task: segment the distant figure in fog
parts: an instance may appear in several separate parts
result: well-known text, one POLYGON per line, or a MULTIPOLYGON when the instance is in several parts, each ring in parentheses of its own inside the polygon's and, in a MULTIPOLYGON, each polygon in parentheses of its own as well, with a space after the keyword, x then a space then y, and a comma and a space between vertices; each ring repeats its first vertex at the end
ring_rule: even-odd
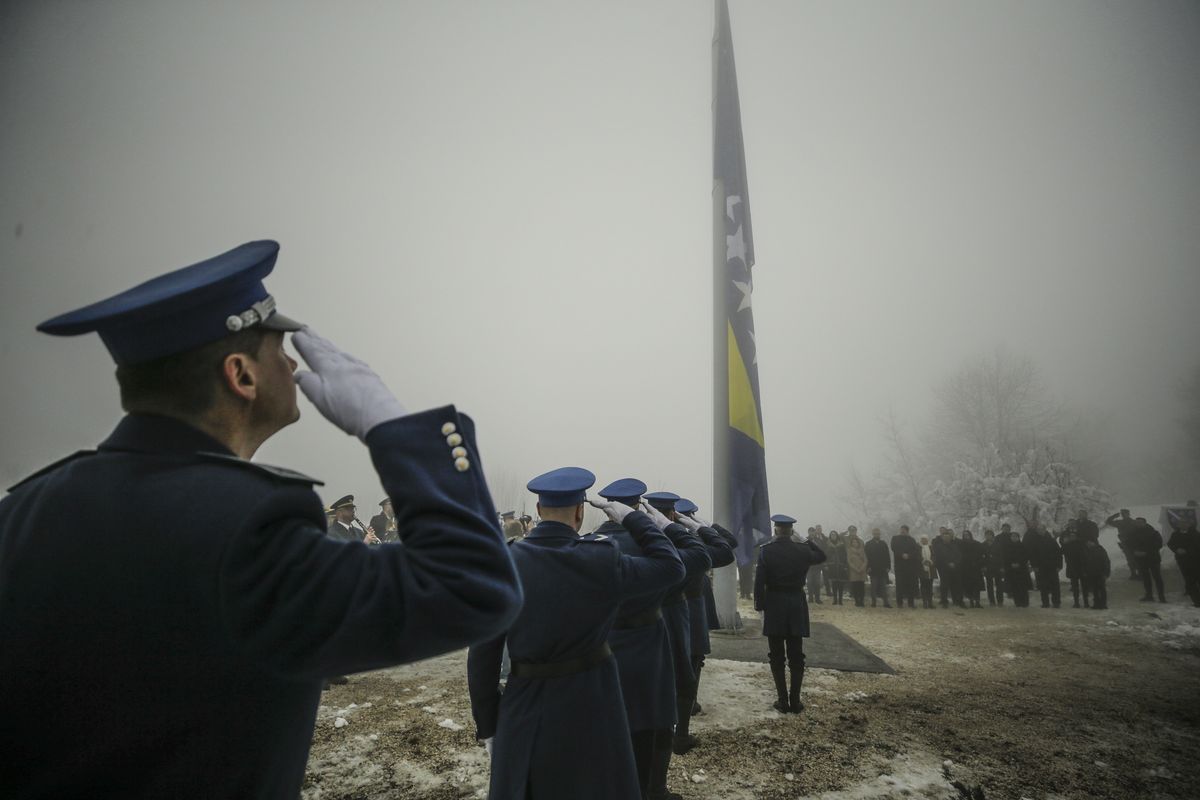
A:
POLYGON ((982 543, 975 541, 973 535, 970 530, 964 529, 959 543, 962 551, 963 564, 962 571, 963 594, 971 608, 981 608, 980 595, 984 587, 984 573, 985 551, 982 543))
POLYGON ((1167 545, 1175 555, 1176 561, 1185 582, 1185 591, 1195 606, 1200 607, 1200 532, 1194 522, 1189 522, 1185 528, 1183 524, 1175 524, 1167 545))
POLYGON ((1054 538, 1036 523, 1031 523, 1026 534, 1026 545, 1036 577, 1036 584, 1041 597, 1041 608, 1052 607, 1057 608, 1061 605, 1059 573, 1063 564, 1062 552, 1054 538))
POLYGON ((1142 601, 1153 601, 1152 587, 1157 590, 1158 600, 1161 604, 1166 602, 1161 571, 1161 551, 1163 544, 1162 535, 1142 517, 1138 517, 1136 521, 1137 525, 1132 536, 1133 553, 1142 577, 1145 592, 1142 601))
POLYGON ((1107 610, 1107 597, 1106 582, 1110 574, 1111 568, 1109 557, 1103 547, 1097 542, 1085 542, 1084 547, 1084 557, 1086 580, 1089 589, 1092 595, 1092 610, 1107 610))
POLYGON ((936 569, 933 562, 933 554, 931 544, 928 536, 920 536, 920 563, 919 582, 923 608, 932 610, 933 604, 932 584, 936 574, 936 569))
POLYGON ((1088 608, 1090 589, 1085 578, 1086 572, 1085 559, 1086 543, 1080 540, 1073 529, 1068 529, 1061 537, 1060 544, 1067 577, 1070 582, 1073 599, 1073 608, 1080 608, 1080 596, 1082 592, 1082 607, 1088 608))
POLYGON ((1030 575, 1029 554, 1025 544, 1016 532, 1011 530, 1010 524, 1004 523, 1000 536, 1004 561, 1004 573, 1005 589, 1017 607, 1029 607, 1029 593, 1032 586, 1030 575))
POLYGON ((833 604, 842 605, 847 578, 847 551, 844 539, 837 531, 830 531, 828 546, 826 550, 827 560, 824 566, 824 573, 830 578, 833 604))
POLYGON ((1117 530, 1117 537, 1119 546, 1125 558, 1129 572, 1130 579, 1140 579, 1140 575, 1135 558, 1133 557, 1131 544, 1137 524, 1130 514, 1130 509, 1123 508, 1106 519, 1105 525, 1113 527, 1117 530))
POLYGON ((985 529, 983 542, 984 556, 984 574, 986 590, 990 606, 1004 606, 1004 560, 1002 543, 991 529, 985 529))
POLYGON ((882 599, 885 608, 891 608, 888 598, 887 586, 890 584, 889 575, 891 564, 891 555, 887 543, 881 539, 881 532, 879 528, 872 528, 872 538, 865 545, 867 561, 867 570, 871 580, 871 606, 876 608, 878 599, 882 599))
POLYGON ((901 525, 899 532, 891 539, 891 549, 894 556, 894 568, 896 583, 896 593, 897 607, 902 607, 906 599, 910 608, 915 608, 915 600, 919 591, 919 581, 921 570, 921 547, 911 535, 907 525, 901 525))
POLYGON ((962 552, 960 543, 954 539, 954 531, 949 528, 942 528, 939 538, 932 546, 934 562, 939 578, 940 606, 944 608, 948 607, 948 601, 952 599, 955 606, 966 607, 962 593, 962 552))
POLYGON ((847 554, 847 577, 851 595, 857 607, 863 607, 865 595, 865 583, 867 576, 867 557, 863 541, 859 538, 856 526, 852 525, 848 528, 845 541, 847 554))

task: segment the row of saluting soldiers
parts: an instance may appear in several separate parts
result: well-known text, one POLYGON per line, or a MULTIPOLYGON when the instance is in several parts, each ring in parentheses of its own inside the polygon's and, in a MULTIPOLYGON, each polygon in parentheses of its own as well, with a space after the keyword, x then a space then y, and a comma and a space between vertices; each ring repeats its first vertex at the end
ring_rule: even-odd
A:
POLYGON ((596 477, 585 469, 567 466, 532 479, 527 488, 538 496, 538 525, 508 546, 524 589, 525 603, 514 623, 502 635, 469 648, 468 683, 476 731, 491 756, 490 797, 655 798, 680 797, 666 789, 670 756, 687 752, 696 742, 688 729, 713 622, 705 600, 709 569, 733 562, 735 541, 731 533, 697 517, 697 505, 670 492, 647 493, 644 482, 627 477, 602 488, 599 502, 585 497, 596 477), (609 519, 591 534, 579 535, 587 502, 601 509, 609 519), (587 727, 586 742, 580 742, 581 724, 587 727))

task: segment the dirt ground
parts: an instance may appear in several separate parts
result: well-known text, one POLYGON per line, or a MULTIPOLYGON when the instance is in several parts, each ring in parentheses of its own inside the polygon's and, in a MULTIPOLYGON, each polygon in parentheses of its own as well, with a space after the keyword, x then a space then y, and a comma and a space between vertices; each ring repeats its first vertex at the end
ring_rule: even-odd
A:
MULTIPOLYGON (((1196 798, 1200 793, 1200 612, 1185 604, 1175 581, 1168 582, 1170 604, 1139 603, 1140 584, 1116 577, 1109 582, 1111 611, 1062 609, 1014 608, 908 610, 816 605, 813 619, 831 622, 879 655, 898 672, 894 676, 811 669, 805 681, 803 715, 780 715, 770 708, 774 693, 766 665, 711 660, 703 673, 700 696, 705 712, 692 723, 701 745, 672 761, 670 786, 686 798, 959 798, 1196 798)), ((465 683, 465 651, 414 665, 353 677, 348 685, 327 690, 317 724, 303 796, 308 800, 364 798, 466 798, 486 796, 488 758, 475 741, 465 683)), ((581 753, 586 753, 586 721, 581 722, 581 753)))

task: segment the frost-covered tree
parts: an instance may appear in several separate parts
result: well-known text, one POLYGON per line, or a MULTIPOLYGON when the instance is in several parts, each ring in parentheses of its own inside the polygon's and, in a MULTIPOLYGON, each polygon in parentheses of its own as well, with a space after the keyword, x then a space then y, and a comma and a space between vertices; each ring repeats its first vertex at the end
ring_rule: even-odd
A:
POLYGON ((891 412, 884 421, 885 466, 869 480, 854 472, 843 505, 870 518, 873 525, 893 527, 903 523, 924 529, 943 525, 980 531, 1009 521, 1015 527, 1036 522, 1048 528, 1059 528, 1081 508, 1098 515, 1111 507, 1111 496, 1092 481, 1072 442, 1072 431, 1079 430, 1046 388, 1032 359, 1000 352, 965 363, 937 388, 935 412, 919 440, 911 439, 891 412))

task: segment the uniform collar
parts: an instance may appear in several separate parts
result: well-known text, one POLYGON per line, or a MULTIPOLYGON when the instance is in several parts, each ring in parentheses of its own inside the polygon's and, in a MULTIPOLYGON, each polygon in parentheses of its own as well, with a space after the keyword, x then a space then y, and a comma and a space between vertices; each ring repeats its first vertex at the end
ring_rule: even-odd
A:
POLYGON ((543 520, 527 534, 526 539, 578 538, 578 533, 571 527, 563 523, 543 520))
POLYGON ((203 432, 181 421, 169 417, 147 414, 129 414, 122 419, 107 439, 99 445, 98 450, 157 453, 210 452, 226 455, 234 455, 227 446, 203 432))

